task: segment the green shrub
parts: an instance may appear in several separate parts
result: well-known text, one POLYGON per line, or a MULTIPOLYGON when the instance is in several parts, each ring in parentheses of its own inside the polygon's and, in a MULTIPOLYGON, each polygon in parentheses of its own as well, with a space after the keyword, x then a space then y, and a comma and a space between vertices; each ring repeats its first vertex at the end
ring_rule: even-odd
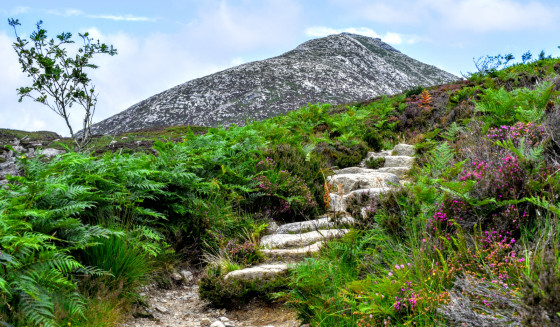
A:
POLYGON ((251 299, 256 297, 266 300, 271 300, 271 294, 277 292, 285 290, 287 282, 287 277, 278 276, 273 279, 250 281, 230 279, 224 279, 225 275, 219 267, 208 267, 201 277, 199 283, 199 295, 201 299, 209 301, 214 306, 220 308, 231 308, 238 307, 246 303, 251 299))
POLYGON ((383 148, 383 139, 380 135, 379 131, 377 131, 372 128, 368 128, 364 134, 363 140, 364 139, 367 144, 373 151, 378 152, 382 150, 383 148))
POLYGON ((147 254, 140 248, 130 243, 123 237, 112 236, 108 238, 99 238, 95 241, 99 244, 86 249, 82 257, 82 261, 86 264, 111 274, 112 275, 102 277, 105 284, 114 289, 121 289, 123 294, 127 295, 134 292, 138 286, 143 285, 148 282, 150 274, 154 271, 153 263, 147 254))
POLYGON ((365 163, 367 168, 374 169, 382 168, 384 166, 385 162, 385 157, 370 157, 365 163))
POLYGON ((418 86, 408 90, 404 93, 405 97, 408 98, 414 95, 418 95, 422 93, 424 91, 424 87, 420 85, 418 86))

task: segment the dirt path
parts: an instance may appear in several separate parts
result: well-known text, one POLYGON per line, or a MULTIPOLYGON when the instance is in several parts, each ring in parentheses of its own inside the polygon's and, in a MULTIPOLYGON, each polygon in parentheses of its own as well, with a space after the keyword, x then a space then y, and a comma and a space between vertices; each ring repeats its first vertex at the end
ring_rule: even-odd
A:
POLYGON ((148 287, 141 293, 149 304, 149 307, 138 310, 137 317, 132 317, 120 327, 197 327, 201 326, 224 327, 298 327, 302 324, 297 320, 296 313, 280 304, 270 304, 263 301, 255 300, 240 309, 234 310, 217 309, 209 307, 207 302, 199 299, 198 292, 197 278, 171 289, 161 289, 154 287, 148 287), (140 312, 144 317, 138 316, 140 312))

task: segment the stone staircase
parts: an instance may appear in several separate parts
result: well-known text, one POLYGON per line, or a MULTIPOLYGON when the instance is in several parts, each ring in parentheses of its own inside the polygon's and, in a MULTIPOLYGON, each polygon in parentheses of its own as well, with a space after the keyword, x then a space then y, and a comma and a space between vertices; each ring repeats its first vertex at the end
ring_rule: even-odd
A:
POLYGON ((291 223, 278 226, 271 226, 270 234, 261 238, 260 244, 267 259, 265 263, 243 269, 230 272, 225 276, 226 280, 230 279, 247 281, 260 280, 271 280, 279 276, 287 274, 291 266, 306 257, 310 257, 321 249, 324 242, 328 240, 341 237, 347 233, 355 221, 346 211, 347 206, 351 198, 361 193, 378 194, 386 192, 392 188, 400 185, 402 179, 414 164, 414 146, 405 144, 399 144, 392 149, 379 152, 370 152, 359 167, 351 167, 333 171, 335 174, 327 179, 331 186, 330 201, 330 213, 315 220, 291 223), (366 162, 372 158, 383 158, 384 162, 382 167, 375 169, 366 168, 366 162))

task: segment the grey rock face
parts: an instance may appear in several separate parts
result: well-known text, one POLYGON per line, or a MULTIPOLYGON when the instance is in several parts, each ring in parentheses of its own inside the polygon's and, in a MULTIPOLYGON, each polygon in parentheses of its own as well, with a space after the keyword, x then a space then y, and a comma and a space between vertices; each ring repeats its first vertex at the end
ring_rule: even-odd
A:
POLYGON ((139 129, 174 125, 225 126, 233 124, 243 125, 247 119, 260 120, 292 111, 310 103, 327 103, 337 104, 370 99, 383 94, 391 95, 419 85, 429 86, 456 81, 458 77, 404 55, 379 39, 345 33, 307 41, 295 49, 277 57, 245 64, 184 83, 140 102, 120 113, 92 126, 92 132, 96 134, 116 134, 139 129))

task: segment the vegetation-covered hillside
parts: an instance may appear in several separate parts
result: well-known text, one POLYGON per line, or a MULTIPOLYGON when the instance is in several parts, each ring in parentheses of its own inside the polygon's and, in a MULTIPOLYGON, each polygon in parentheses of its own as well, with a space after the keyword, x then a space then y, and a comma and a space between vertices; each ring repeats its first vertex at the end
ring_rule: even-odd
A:
POLYGON ((175 128, 172 141, 155 140, 152 152, 100 151, 90 154, 69 152, 48 160, 18 156, 25 175, 12 178, 0 193, 0 323, 9 326, 115 326, 133 303, 142 301, 137 287, 152 282, 167 284, 166 272, 183 261, 204 265, 203 257, 222 261, 218 269, 209 269, 200 287, 215 305, 242 303, 250 296, 266 296, 252 290, 239 290, 222 279, 224 273, 260 260, 258 237, 271 221, 289 222, 310 219, 325 212, 329 199, 327 178, 334 168, 356 166, 370 150, 390 149, 398 143, 416 144, 416 166, 405 187, 370 199, 371 211, 347 236, 324 247, 319 256, 297 265, 287 285, 274 285, 275 296, 295 308, 303 322, 316 326, 462 326, 552 326, 560 324, 560 205, 557 200, 560 189, 560 59, 548 59, 473 74, 469 80, 343 106, 311 105, 294 112, 242 127, 210 128, 205 134, 175 128))

